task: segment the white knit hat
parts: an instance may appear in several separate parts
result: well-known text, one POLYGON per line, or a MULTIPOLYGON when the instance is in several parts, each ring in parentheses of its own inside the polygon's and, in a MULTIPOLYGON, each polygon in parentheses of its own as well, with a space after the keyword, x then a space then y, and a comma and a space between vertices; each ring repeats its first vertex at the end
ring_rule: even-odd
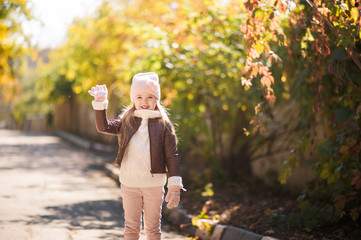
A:
POLYGON ((158 101, 160 98, 160 91, 159 78, 157 74, 153 72, 148 72, 146 73, 139 73, 134 76, 132 80, 132 83, 130 91, 130 98, 132 102, 137 95, 142 93, 146 93, 151 94, 157 98, 158 101))

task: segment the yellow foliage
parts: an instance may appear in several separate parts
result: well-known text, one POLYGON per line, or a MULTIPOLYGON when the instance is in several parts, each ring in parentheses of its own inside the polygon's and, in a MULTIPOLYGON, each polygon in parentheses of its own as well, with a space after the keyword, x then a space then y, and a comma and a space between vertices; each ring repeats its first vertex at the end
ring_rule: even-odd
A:
POLYGON ((22 32, 20 19, 29 19, 30 17, 29 11, 26 0, 20 0, 16 1, 1 1, 0 28, 0 46, 1 50, 0 59, 0 91, 2 96, 5 101, 10 101, 18 94, 20 87, 17 78, 15 77, 15 73, 17 66, 13 63, 20 60, 24 51, 25 51, 23 44, 18 42, 12 36, 16 34, 22 36, 26 39, 26 36, 22 32))

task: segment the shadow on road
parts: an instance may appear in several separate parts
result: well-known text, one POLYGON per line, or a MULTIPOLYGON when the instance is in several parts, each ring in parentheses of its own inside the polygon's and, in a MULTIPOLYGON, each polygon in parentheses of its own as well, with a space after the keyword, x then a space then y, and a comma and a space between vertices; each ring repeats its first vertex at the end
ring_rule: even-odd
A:
POLYGON ((58 224, 65 223, 79 230, 82 229, 108 229, 123 228, 124 224, 122 223, 121 219, 123 219, 123 214, 122 208, 119 201, 109 200, 103 200, 99 201, 90 201, 73 204, 69 205, 55 206, 50 206, 46 208, 51 214, 46 215, 34 216, 28 221, 22 222, 28 225, 43 225, 57 222, 58 224))

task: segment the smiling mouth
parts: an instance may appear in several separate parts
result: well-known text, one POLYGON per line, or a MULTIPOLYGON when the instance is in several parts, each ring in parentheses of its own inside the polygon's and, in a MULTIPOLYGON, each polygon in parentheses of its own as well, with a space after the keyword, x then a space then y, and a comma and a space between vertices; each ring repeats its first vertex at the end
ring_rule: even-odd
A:
POLYGON ((148 109, 150 107, 148 106, 141 106, 142 109, 148 109))

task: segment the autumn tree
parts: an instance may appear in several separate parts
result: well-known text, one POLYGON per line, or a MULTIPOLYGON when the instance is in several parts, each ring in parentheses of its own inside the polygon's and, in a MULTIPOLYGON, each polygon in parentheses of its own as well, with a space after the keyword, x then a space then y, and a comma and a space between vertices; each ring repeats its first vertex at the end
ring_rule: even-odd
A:
POLYGON ((312 153, 308 158, 312 161, 316 176, 314 181, 308 186, 305 192, 300 198, 300 215, 290 216, 290 222, 295 225, 302 223, 308 227, 314 227, 325 222, 336 222, 342 219, 351 219, 357 223, 361 212, 359 205, 361 198, 361 177, 360 152, 361 148, 360 127, 361 100, 360 75, 361 71, 360 56, 361 52, 360 31, 361 24, 360 11, 360 1, 313 1, 308 0, 299 2, 291 15, 290 25, 287 32, 289 46, 284 57, 288 59, 285 65, 285 71, 291 91, 292 98, 300 103, 303 120, 307 127, 304 130, 305 134, 300 138, 299 144, 295 147, 291 156, 284 164, 283 172, 280 177, 281 182, 285 182, 293 167, 297 165, 299 157, 306 148, 312 153))
POLYGON ((11 101, 16 96, 19 91, 19 85, 17 73, 25 49, 28 44, 26 41, 27 39, 22 30, 21 22, 31 18, 30 10, 26 0, 1 0, 0 3, 0 94, 1 98, 7 102, 11 101))

